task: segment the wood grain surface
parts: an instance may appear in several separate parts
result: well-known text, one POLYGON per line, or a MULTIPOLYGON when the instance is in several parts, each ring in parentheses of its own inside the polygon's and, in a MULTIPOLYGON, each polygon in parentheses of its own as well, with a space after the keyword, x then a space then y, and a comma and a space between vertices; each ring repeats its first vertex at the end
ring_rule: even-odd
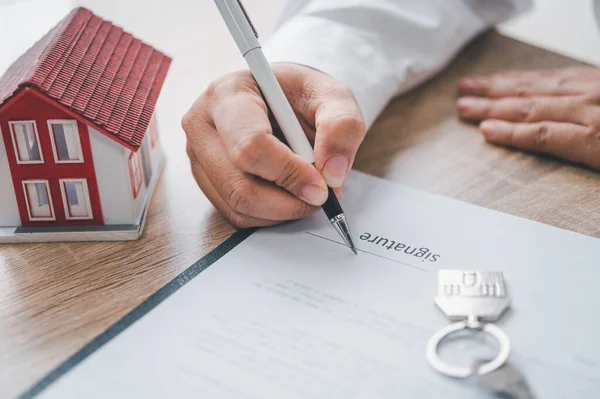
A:
MULTIPOLYGON (((23 391, 222 241, 234 231, 215 211, 194 184, 184 152, 184 143, 176 115, 170 115, 160 126, 168 162, 150 209, 145 233, 139 241, 122 243, 62 243, 0 246, 0 397, 12 397, 23 391), (177 139, 168 139, 172 133, 177 139)), ((600 238, 600 174, 552 160, 494 147, 485 143, 475 127, 458 121, 455 110, 456 85, 459 77, 468 74, 493 72, 508 68, 558 67, 575 64, 572 60, 507 38, 491 31, 470 44, 444 72, 421 87, 392 102, 369 133, 357 156, 356 169, 414 187, 600 238)), ((179 65, 172 73, 182 73, 186 66, 179 65)), ((170 81, 167 93, 176 91, 170 81)), ((205 75, 204 82, 217 75, 205 75)))
POLYGON ((545 157, 531 155, 490 145, 484 141, 476 126, 458 120, 455 108, 456 87, 461 76, 475 74, 486 74, 509 69, 554 68, 578 64, 574 60, 510 39, 493 31, 472 42, 444 72, 416 90, 398 98, 390 104, 368 134, 358 153, 355 168, 362 171, 434 193, 596 237, 600 237, 600 173, 545 157))

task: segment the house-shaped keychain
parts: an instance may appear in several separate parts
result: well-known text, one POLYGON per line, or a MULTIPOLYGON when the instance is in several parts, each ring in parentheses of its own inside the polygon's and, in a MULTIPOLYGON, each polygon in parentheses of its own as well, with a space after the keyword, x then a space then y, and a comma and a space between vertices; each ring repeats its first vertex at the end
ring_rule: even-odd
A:
POLYGON ((0 242, 16 242, 136 239, 141 235, 150 198, 162 168, 163 158, 159 144, 155 115, 155 106, 172 59, 83 7, 74 10, 16 61, 0 79, 0 242))

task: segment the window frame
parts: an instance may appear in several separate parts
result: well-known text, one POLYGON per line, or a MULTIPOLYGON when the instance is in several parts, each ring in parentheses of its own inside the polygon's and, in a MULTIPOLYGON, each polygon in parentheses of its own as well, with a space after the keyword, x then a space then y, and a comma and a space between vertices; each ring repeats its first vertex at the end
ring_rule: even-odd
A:
POLYGON ((131 184, 133 193, 133 198, 136 199, 139 194, 141 187, 143 183, 143 173, 142 168, 140 151, 139 150, 136 152, 132 151, 128 158, 128 163, 130 175, 131 184), (136 184, 135 178, 138 173, 135 172, 139 172, 139 184, 136 184), (134 161, 137 165, 137 170, 134 170, 133 163, 134 161))
POLYGON ((31 222, 40 221, 56 221, 56 215, 54 211, 53 203, 49 181, 41 179, 32 179, 30 180, 23 180, 22 183, 23 192, 25 197, 26 205, 29 219, 31 222), (35 184, 38 183, 43 183, 46 188, 46 192, 48 199, 48 203, 50 211, 51 216, 47 217, 33 217, 31 211, 31 205, 29 201, 29 193, 27 189, 27 184, 35 184))
POLYGON ((94 218, 91 203, 89 192, 89 188, 87 183, 87 179, 75 178, 66 178, 64 179, 59 179, 59 182, 65 215, 66 220, 90 220, 94 218), (68 198, 65 187, 65 182, 72 182, 83 183, 84 191, 84 198, 86 202, 86 208, 88 211, 88 216, 71 216, 70 213, 68 198))
POLYGON ((83 163, 85 162, 80 137, 77 120, 71 119, 47 119, 48 130, 52 146, 53 154, 55 163, 60 164, 70 164, 83 163), (57 148, 55 141, 55 135, 54 130, 52 126, 54 124, 62 124, 64 125, 69 124, 73 125, 75 136, 76 145, 78 152, 80 156, 78 159, 60 160, 58 155, 57 148))
POLYGON ((38 131, 37 126, 36 120, 17 120, 13 121, 9 121, 9 128, 14 151, 17 164, 44 164, 44 158, 38 131), (14 125, 20 124, 31 123, 32 122, 38 147, 38 152, 41 160, 29 161, 21 161, 17 143, 16 131, 15 133, 14 125))

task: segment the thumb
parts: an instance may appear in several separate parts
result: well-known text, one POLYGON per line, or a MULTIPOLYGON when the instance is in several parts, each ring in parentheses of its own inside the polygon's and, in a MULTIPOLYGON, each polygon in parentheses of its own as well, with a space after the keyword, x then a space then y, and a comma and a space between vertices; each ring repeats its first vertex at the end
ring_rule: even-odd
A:
POLYGON ((362 113, 354 96, 350 89, 345 87, 334 90, 315 91, 323 93, 316 99, 315 122, 316 131, 314 149, 316 167, 321 173, 329 186, 335 188, 341 187, 351 168, 357 151, 364 138, 366 130, 364 119, 362 113))
POLYGON ((352 166, 357 151, 365 135, 366 130, 363 116, 354 94, 346 85, 325 73, 303 66, 292 64, 275 64, 274 69, 279 81, 294 109, 304 122, 303 126, 310 137, 315 130, 314 147, 315 167, 319 170, 328 185, 333 188, 340 188, 352 166))

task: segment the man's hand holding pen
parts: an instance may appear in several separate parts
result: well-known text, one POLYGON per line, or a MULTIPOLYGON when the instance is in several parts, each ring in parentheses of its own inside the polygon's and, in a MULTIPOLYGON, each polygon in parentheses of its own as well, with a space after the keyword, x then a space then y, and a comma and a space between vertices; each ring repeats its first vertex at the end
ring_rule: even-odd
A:
POLYGON ((314 147, 315 166, 309 164, 278 139, 278 127, 269 113, 256 82, 249 71, 239 71, 215 80, 198 99, 184 117, 182 123, 187 136, 187 149, 196 181, 213 204, 235 227, 265 226, 304 217, 318 210, 327 198, 327 186, 334 188, 339 198, 342 184, 351 168, 357 150, 365 135, 365 126, 361 112, 352 92, 339 81, 311 68, 290 64, 274 64, 273 69, 303 128, 314 147))

